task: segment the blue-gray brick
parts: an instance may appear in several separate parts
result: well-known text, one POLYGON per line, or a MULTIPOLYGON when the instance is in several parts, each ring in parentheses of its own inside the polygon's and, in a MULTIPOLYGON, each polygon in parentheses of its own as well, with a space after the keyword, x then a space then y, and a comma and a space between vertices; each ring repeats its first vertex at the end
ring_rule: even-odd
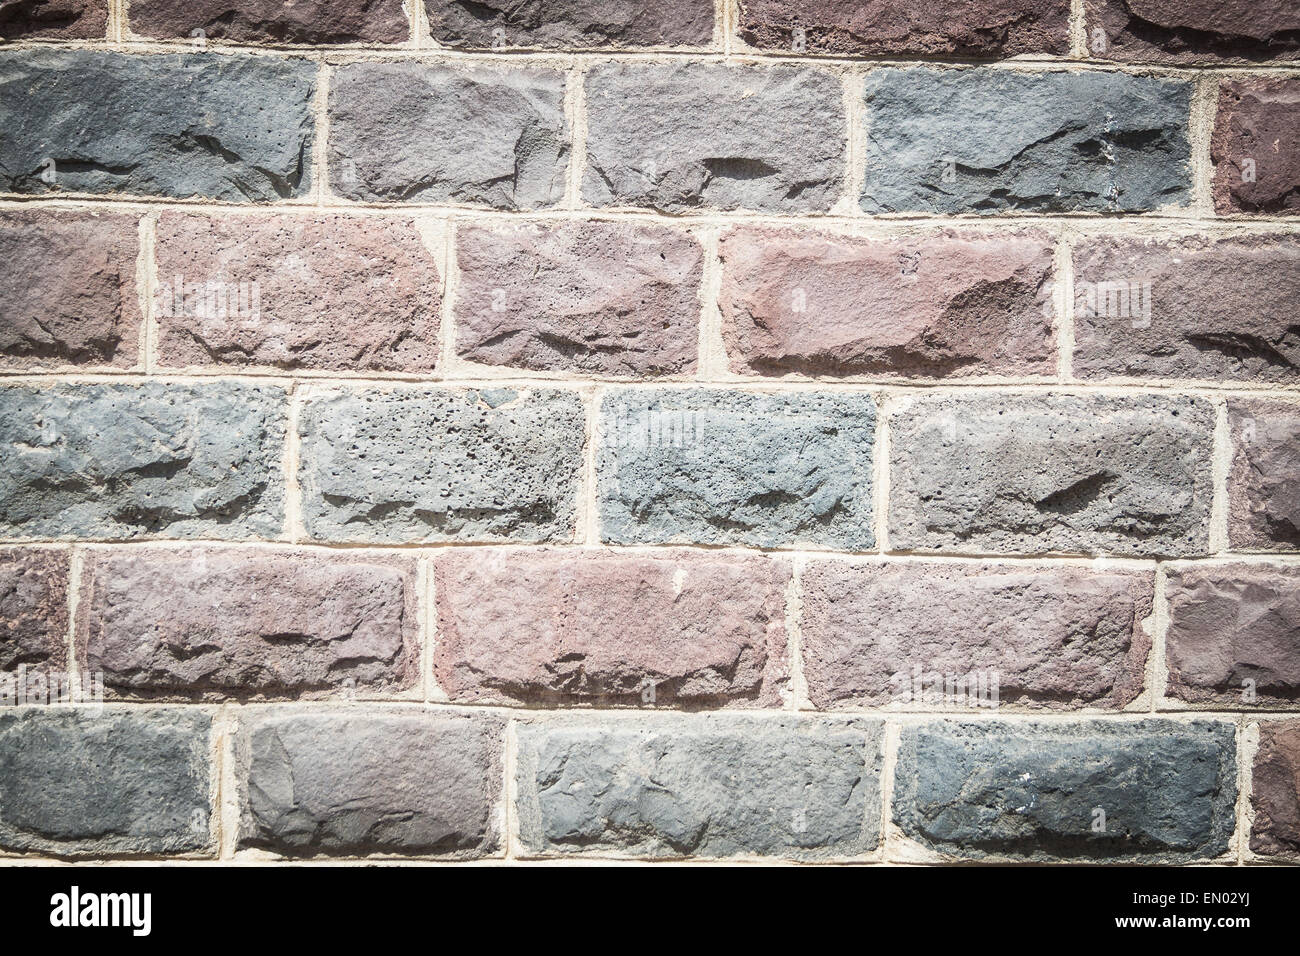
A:
POLYGON ((283 458, 287 401, 283 388, 231 382, 191 385, 150 382, 145 384, 73 384, 37 387, 15 386, 0 388, 0 533, 11 537, 121 539, 149 536, 237 538, 279 535, 283 522, 283 458))
POLYGON ((1219 857, 1226 851, 1235 826, 1236 775, 1234 726, 1229 722, 1150 720, 1138 722, 1006 723, 945 721, 903 728, 894 788, 894 820, 907 837, 941 853, 968 858, 996 857, 1038 861, 1091 860, 1170 862, 1219 857))
POLYGON ((310 178, 316 65, 305 60, 245 55, 190 54, 157 56, 90 51, 44 50, 0 53, 0 191, 52 194, 60 192, 115 193, 262 202, 304 195, 310 188, 310 178))
POLYGON ((799 859, 843 858, 872 852, 878 844, 882 725, 877 721, 770 717, 692 715, 605 722, 572 718, 520 727, 517 773, 520 837, 531 855, 591 851, 623 856, 700 857, 755 855, 799 859))
POLYGON ((779 394, 726 390, 624 389, 606 396, 601 408, 597 463, 597 480, 602 540, 619 543, 706 543, 774 547, 798 544, 859 551, 875 544, 872 523, 872 453, 876 409, 870 395, 803 392, 779 394))
POLYGON ((302 445, 299 474, 304 497, 303 516, 308 533, 318 540, 363 541, 536 541, 572 539, 584 441, 584 411, 577 393, 558 389, 465 391, 430 387, 329 393, 308 402, 301 416, 302 445))
POLYGON ((1094 211, 1139 211, 1189 203, 1191 179, 1188 129, 1192 84, 1112 72, 1019 72, 1005 69, 879 69, 868 74, 866 90, 867 152, 862 208, 869 212, 960 213, 1094 211))
POLYGON ((62 855, 89 855, 198 852, 211 849, 209 736, 211 716, 196 709, 107 709, 97 713, 85 709, 35 707, 0 713, 0 847, 62 855))

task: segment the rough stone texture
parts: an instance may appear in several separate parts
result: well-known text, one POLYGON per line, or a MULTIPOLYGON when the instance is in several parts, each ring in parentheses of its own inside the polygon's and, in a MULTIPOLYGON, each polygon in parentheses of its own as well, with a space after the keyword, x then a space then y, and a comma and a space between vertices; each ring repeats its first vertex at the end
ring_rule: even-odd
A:
POLYGON ((97 714, 83 709, 36 707, 0 712, 0 848, 57 855, 88 855, 158 853, 188 853, 212 849, 210 821, 209 713, 191 709, 134 709, 128 712, 109 709, 97 714))
POLYGON ((1300 55, 1300 9, 1293 0, 1084 0, 1088 48, 1092 57, 1124 61, 1187 63, 1196 62, 1211 63, 1222 60, 1258 62, 1273 58, 1290 59, 1300 55))
POLYGON ((1295 568, 1272 568, 1256 565, 1235 564, 1206 567, 1186 567, 1168 572, 1167 595, 1170 622, 1167 635, 1168 694, 1184 700, 1247 708, 1275 703, 1300 702, 1300 577, 1295 568))
POLYGON ((673 213, 701 207, 730 210, 745 209, 785 213, 828 211, 839 197, 844 170, 845 128, 840 80, 830 72, 798 66, 728 66, 718 63, 612 63, 595 65, 584 78, 587 113, 587 156, 582 188, 583 199, 593 206, 645 206, 673 213))
POLYGON ((1005 858, 1034 861, 1073 860, 1176 862, 1216 858, 1226 852, 1235 824, 1236 780, 1234 726, 1229 722, 1149 720, 1138 722, 1097 721, 1066 723, 937 722, 903 729, 894 792, 894 820, 907 837, 941 853, 964 858, 1005 858), (1097 808, 1104 812, 1104 831, 1096 832, 1097 808))
POLYGON ((873 70, 866 79, 866 175, 861 204, 870 213, 913 212, 945 214, 1010 212, 1143 211, 1190 202, 1191 171, 1188 131, 1192 84, 1118 73, 1090 72, 1023 72, 1003 70, 911 68, 873 70))
POLYGON ((144 536, 236 538, 279 535, 283 516, 282 460, 286 417, 286 394, 280 387, 229 382, 198 385, 151 383, 143 384, 70 384, 0 388, 0 534, 12 537, 68 537, 120 539, 144 536))
POLYGON ((627 377, 688 374, 696 368, 703 254, 699 241, 684 231, 647 224, 588 221, 520 226, 468 226, 457 230, 456 254, 460 277, 455 299, 456 345, 460 357, 476 362, 535 370, 627 377))
POLYGON ((1107 237, 1093 237, 1074 247, 1076 297, 1073 371, 1079 378, 1169 378, 1294 383, 1300 380, 1300 322, 1294 310, 1300 299, 1300 244, 1294 236, 1249 236, 1212 240, 1202 237, 1171 240, 1107 237))
POLYGON ((1260 742, 1253 766, 1252 801, 1254 812, 1250 848, 1254 853, 1269 856, 1280 854, 1300 855, 1300 722, 1264 722, 1260 726, 1260 742))
POLYGON ((332 77, 329 96, 329 159, 332 190, 345 198, 362 201, 408 201, 486 205, 506 209, 532 209, 557 205, 564 196, 569 150, 569 132, 564 114, 565 77, 555 69, 464 69, 411 62, 394 63, 354 63, 338 67, 332 77))
POLYGON ((785 590, 791 578, 790 565, 754 555, 737 556, 695 552, 631 552, 470 549, 434 558, 438 632, 433 664, 436 681, 452 700, 642 706, 778 706, 786 678, 785 590))
POLYGON ((575 530, 576 504, 584 445, 584 409, 577 393, 558 389, 464 391, 422 388, 386 390, 364 389, 327 395, 308 401, 301 415, 302 448, 299 475, 304 497, 303 517, 308 535, 319 540, 444 541, 529 541, 570 540, 575 530))
POLYGON ((432 38, 441 45, 473 49, 509 48, 576 49, 612 47, 706 46, 713 40, 714 0, 538 0, 525 4, 496 0, 424 0, 432 38))
POLYGON ((497 809, 502 780, 503 722, 491 717, 440 716, 433 713, 376 709, 359 710, 261 711, 248 718, 237 741, 241 807, 240 846, 265 848, 287 855, 340 854, 354 856, 376 853, 478 857, 494 852, 498 846, 497 809))
POLYGON ((437 362, 440 279, 435 254, 424 244, 414 221, 366 216, 213 217, 163 213, 157 228, 159 356, 163 366, 245 365, 356 371, 431 372, 437 362))
POLYGON ((414 560, 360 555, 232 549, 168 549, 92 551, 83 562, 77 657, 93 672, 103 672, 105 687, 127 694, 190 697, 293 697, 313 692, 380 693, 409 688, 418 678, 417 582, 414 560))
POLYGON ((305 60, 248 55, 185 54, 156 56, 80 50, 0 51, 0 126, 7 134, 0 141, 0 191, 44 195, 63 192, 124 194, 264 202, 305 195, 310 189, 311 154, 314 131, 310 108, 315 90, 316 64, 305 60))
POLYGON ((279 0, 130 0, 128 14, 130 29, 135 35, 165 39, 195 37, 195 30, 204 31, 198 36, 217 41, 287 44, 398 43, 410 39, 410 25, 403 10, 403 0, 316 0, 301 4, 279 0))
POLYGON ((68 622, 68 593, 69 558, 66 553, 49 550, 0 548, 0 673, 13 673, 21 666, 31 670, 50 668, 61 671, 65 669, 68 622))
POLYGON ((1212 492, 1211 460, 1214 413, 1208 402, 1188 397, 1057 395, 1046 396, 923 397, 899 408, 891 417, 892 442, 890 540, 892 548, 945 551, 1110 553, 1158 556, 1206 553, 1212 492))
POLYGON ((1274 550, 1300 550, 1300 404, 1256 399, 1233 399, 1228 402, 1229 421, 1233 456, 1228 482, 1228 538, 1233 549, 1274 550))
POLYGON ((814 561, 801 573, 803 672, 812 702, 819 708, 899 706, 918 708, 947 704, 960 708, 1010 704, 1037 708, 1122 707, 1136 698, 1143 688, 1143 671, 1151 640, 1142 623, 1152 614, 1153 575, 1065 567, 1024 569, 1018 566, 917 563, 860 565, 837 561, 814 561), (998 698, 979 700, 975 691, 947 693, 944 683, 978 675, 997 674, 998 698))
POLYGON ((602 540, 617 543, 701 543, 769 547, 806 545, 859 551, 874 545, 872 521, 872 453, 876 410, 869 394, 792 393, 766 394, 716 389, 663 389, 627 389, 608 395, 602 402, 596 458, 597 492, 602 540))
POLYGON ((789 230, 746 228, 729 232, 721 238, 723 336, 733 371, 773 375, 795 372, 817 375, 892 374, 923 377, 1056 374, 1051 302, 1053 251, 1048 237, 1034 234, 1006 238, 948 232, 920 239, 873 240, 789 230))
POLYGON ((137 224, 134 217, 111 214, 87 215, 48 211, 6 211, 0 215, 0 368, 55 367, 68 364, 130 367, 137 359, 141 310, 136 286, 137 224))
POLYGON ((1236 81, 1226 80, 1220 83, 1218 105, 1211 145, 1211 158, 1214 165, 1213 193, 1216 210, 1221 214, 1300 214, 1300 79, 1267 80, 1255 78, 1236 81))
POLYGON ((803 29, 802 46, 808 52, 841 56, 890 54, 992 58, 1029 53, 1062 54, 1069 52, 1070 0, 978 0, 956 4, 918 4, 909 0, 740 0, 738 34, 752 47, 800 53, 794 30, 803 29))
POLYGON ((878 844, 882 723, 864 720, 807 719, 785 716, 763 718, 705 715, 679 716, 629 721, 571 720, 520 726, 517 776, 520 835, 527 853, 550 854, 581 851, 623 856, 681 857, 770 856, 799 859, 843 858, 873 851, 878 844))
POLYGON ((108 11, 108 0, 7 0, 0 8, 0 37, 8 41, 34 39, 103 39, 106 35, 108 11))

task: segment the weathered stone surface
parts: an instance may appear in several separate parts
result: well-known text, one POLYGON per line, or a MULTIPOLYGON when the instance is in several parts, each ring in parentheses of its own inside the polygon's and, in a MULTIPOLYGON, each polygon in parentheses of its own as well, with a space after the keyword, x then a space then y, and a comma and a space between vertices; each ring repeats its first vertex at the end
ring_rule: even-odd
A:
POLYGON ((282 458, 286 417, 286 395, 280 387, 228 382, 203 385, 151 384, 80 384, 4 387, 0 396, 0 533, 14 537, 69 537, 117 539, 145 536, 237 538, 280 534, 283 512, 282 458))
POLYGON ((1143 671, 1151 640, 1142 623, 1152 614, 1153 575, 1075 568, 918 563, 861 565, 825 560, 811 562, 801 575, 803 593, 801 629, 804 675, 812 702, 819 708, 901 706, 995 707, 1005 704, 1054 709, 1084 706, 1118 708, 1133 701, 1143 688, 1143 671), (967 681, 968 691, 953 692, 948 682, 967 681), (996 679, 996 695, 975 693, 996 679))
POLYGON ((867 152, 862 208, 870 213, 915 212, 946 214, 1012 212, 1141 211, 1189 203, 1191 181, 1189 131, 1191 83, 1109 72, 1026 72, 984 69, 926 68, 872 70, 866 80, 867 152))
POLYGON ((525 725, 520 728, 517 779, 521 838, 528 853, 547 854, 581 851, 633 856, 676 857, 770 856, 799 859, 841 858, 871 852, 878 844, 882 724, 876 721, 796 718, 787 715, 759 718, 707 715, 679 716, 621 721, 569 720, 525 725))
POLYGON ((540 0, 524 5, 502 0, 423 0, 433 39, 444 46, 475 49, 514 48, 578 49, 608 47, 700 46, 709 44, 713 37, 714 3, 710 0, 540 0))
POLYGON ((721 237, 723 336, 733 371, 773 375, 795 372, 818 375, 891 374, 914 376, 1055 374, 1056 368, 1051 306, 1053 255, 1050 239, 1040 234, 1005 237, 945 233, 931 238, 880 241, 826 234, 755 228, 735 230, 721 237))
POLYGON ((565 78, 559 71, 543 69, 460 68, 405 62, 397 63, 354 63, 338 67, 331 80, 329 99, 331 188, 352 200, 482 204, 507 209, 531 209, 557 205, 564 196, 569 149, 569 132, 564 115, 565 78))
POLYGON ((310 188, 313 119, 311 113, 317 66, 309 61, 250 55, 185 54, 156 56, 82 50, 25 50, 0 52, 0 125, 7 133, 0 141, 0 191, 33 194, 65 192, 137 194, 186 198, 198 196, 235 202, 264 202, 304 195, 310 188))
POLYGON ((876 410, 869 394, 794 393, 769 394, 709 389, 624 389, 606 396, 601 406, 596 468, 598 505, 602 540, 623 544, 650 543, 740 544, 761 547, 807 545, 858 551, 872 546, 872 452, 876 410))
POLYGON ((738 30, 745 42, 755 47, 792 52, 810 52, 841 56, 902 54, 909 55, 946 55, 995 58, 1027 53, 1063 54, 1069 51, 1070 0, 977 0, 956 5, 927 5, 901 0, 740 0, 738 30))
POLYGON ((1155 720, 1120 722, 1098 720, 1073 723, 940 722, 903 728, 894 792, 894 821, 909 838, 941 853, 964 858, 996 857, 1036 861, 1087 860, 1170 862, 1215 858, 1226 852, 1235 824, 1236 779, 1234 725, 1228 722, 1155 720))
POLYGON ((49 668, 65 670, 68 623, 67 593, 70 557, 65 553, 50 550, 6 548, 0 550, 0 673, 12 673, 22 666, 30 670, 49 668))
POLYGON ((596 206, 646 206, 672 213, 700 207, 792 213, 826 211, 838 200, 844 171, 845 127, 840 80, 828 71, 797 66, 727 66, 720 63, 652 63, 613 62, 596 65, 586 74, 587 154, 582 189, 584 201, 596 206))
POLYGON ((558 389, 465 391, 421 388, 340 392, 315 398, 306 404, 301 417, 302 452, 299 474, 304 496, 303 517, 308 535, 320 540, 445 541, 530 541, 569 540, 573 534, 584 441, 584 411, 577 393, 558 389))
POLYGON ((900 407, 891 419, 892 443, 890 541, 892 548, 945 551, 1106 553, 1154 555, 1200 554, 1207 550, 1212 487, 1211 461, 1214 412, 1209 403, 1190 397, 1059 395, 1048 396, 924 397, 900 407))
POLYGON ((1260 740, 1253 767, 1252 804, 1254 811, 1250 848, 1254 853, 1268 856, 1300 853, 1300 722, 1292 721, 1263 722, 1260 726, 1260 740))
POLYGON ((108 0, 7 0, 0 9, 0 37, 7 41, 32 39, 102 39, 106 36, 108 0))
POLYGON ((1289 59, 1300 55, 1300 10, 1292 0, 1109 0, 1084 0, 1088 49, 1093 57, 1125 61, 1166 62, 1212 62, 1222 59, 1254 62, 1272 58, 1289 59))
POLYGON ((1228 531, 1229 545, 1235 549, 1276 550, 1295 550, 1300 547, 1300 404, 1258 399, 1231 399, 1228 404, 1232 452, 1232 464, 1228 481, 1229 514, 1228 531))
POLYGON ((1214 165, 1213 191, 1216 210, 1221 214, 1300 214, 1300 79, 1269 80, 1253 78, 1220 82, 1218 107, 1211 144, 1211 158, 1214 165))
POLYGON ((1254 236, 1213 240, 1201 237, 1172 240, 1108 237, 1091 238, 1075 246, 1074 263, 1076 293, 1073 373, 1082 378, 1132 377, 1178 378, 1292 383, 1300 380, 1300 322, 1295 315, 1295 303, 1300 301, 1300 243, 1293 237, 1254 236))
POLYGON ((397 43, 409 40, 410 28, 401 0, 318 0, 302 4, 277 0, 130 0, 128 12, 130 30, 136 35, 166 39, 195 37, 195 30, 202 30, 200 36, 211 40, 286 44, 397 43))
POLYGON ((626 377, 685 374, 696 370, 703 250, 690 233, 654 225, 593 221, 520 226, 470 226, 457 229, 456 254, 460 277, 455 299, 456 345, 460 357, 476 362, 538 370, 626 377))
POLYGON ((631 552, 472 549, 441 554, 434 559, 438 630, 434 660, 435 679, 452 700, 642 706, 702 706, 778 705, 787 674, 784 603, 791 567, 759 556, 737 556, 689 551, 631 552))
POLYGON ((137 358, 141 312, 136 285, 137 225, 135 218, 113 214, 87 215, 43 210, 39 212, 7 211, 0 215, 0 367, 28 368, 60 366, 65 364, 131 366, 137 358))
POLYGON ((414 221, 366 216, 324 216, 224 217, 163 213, 157 227, 159 354, 163 366, 245 365, 338 370, 431 371, 437 362, 440 280, 435 254, 424 244, 414 221))
POLYGON ((0 847, 58 855, 87 855, 194 852, 211 848, 209 738, 211 716, 197 709, 159 709, 107 710, 97 713, 81 709, 39 707, 0 711, 0 847))
POLYGON ((1245 707, 1300 701, 1300 575, 1297 570, 1238 564, 1206 567, 1186 567, 1168 572, 1167 595, 1170 622, 1167 635, 1168 694, 1184 700, 1245 707))
POLYGON ((349 708, 345 710, 261 711, 248 718, 237 741, 241 805, 240 846, 271 849, 286 855, 339 854, 358 856, 373 853, 478 857, 494 852, 498 845, 497 810, 502 778, 503 722, 493 717, 442 716, 428 712, 349 708))
POLYGON ((334 691, 345 695, 391 692, 411 687, 418 678, 417 584, 414 560, 362 555, 210 549, 168 549, 93 550, 84 559, 78 628, 78 658, 92 672, 102 672, 108 689, 144 696, 282 697, 334 691))

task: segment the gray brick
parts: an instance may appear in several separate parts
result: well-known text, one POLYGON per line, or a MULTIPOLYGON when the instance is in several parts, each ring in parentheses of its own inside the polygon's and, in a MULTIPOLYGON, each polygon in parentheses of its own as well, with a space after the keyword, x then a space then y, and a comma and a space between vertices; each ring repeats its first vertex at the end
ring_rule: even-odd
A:
POLYGON ((1042 396, 926 397, 913 400, 891 417, 890 544, 897 549, 974 552, 1093 552, 1152 555, 1198 554, 1206 552, 1212 491, 1211 460, 1214 413, 1208 402, 1184 397, 1046 395, 1042 396))
POLYGON ((517 776, 521 838, 529 854, 594 851, 627 856, 681 857, 768 856, 810 860, 847 857, 871 852, 878 844, 882 724, 878 721, 693 715, 601 723, 575 718, 520 727, 517 776))
POLYGON ((437 541, 511 540, 522 541, 569 540, 574 532, 576 501, 584 440, 584 411, 577 393, 557 389, 465 391, 423 388, 345 392, 315 398, 304 407, 301 420, 302 448, 299 473, 304 495, 304 519, 309 535, 322 540, 437 541))
POLYGON ((601 408, 597 463, 597 481, 602 540, 619 543, 676 543, 737 544, 765 547, 798 545, 859 550, 872 547, 872 451, 876 410, 868 394, 791 393, 765 394, 729 390, 625 389, 606 397, 601 408))
POLYGON ((1236 775, 1234 726, 1229 722, 1150 720, 1138 722, 1014 723, 939 722, 903 728, 894 791, 894 820, 906 836, 938 852, 966 858, 995 857, 1037 861, 1074 860, 1169 862, 1214 858, 1224 854, 1235 826, 1236 775))
POLYGON ((1050 73, 998 70, 917 68, 874 70, 867 76, 867 131, 866 174, 861 206, 868 212, 974 213, 1074 211, 1141 211, 1190 202, 1190 148, 1188 136, 1191 84, 1117 73, 1050 73))
POLYGON ((0 191, 34 194, 65 192, 116 193, 263 202, 304 195, 309 191, 313 126, 310 106, 315 93, 315 63, 259 56, 195 54, 155 56, 67 50, 35 50, 0 53, 0 125, 7 133, 0 141, 0 191))
POLYGON ((14 386, 0 390, 0 533, 15 537, 69 537, 119 539, 147 536, 239 538, 280 534, 283 518, 283 456, 286 395, 279 387, 226 382, 209 385, 149 384, 87 384, 34 387, 14 386))
POLYGON ((591 69, 585 80, 588 155, 582 188, 583 199, 595 206, 646 206, 674 213, 698 207, 786 212, 827 211, 839 197, 845 153, 845 127, 840 80, 828 71, 792 66, 728 66, 716 63, 605 63, 591 69))
POLYGON ((25 708, 0 714, 0 847, 62 855, 88 855, 196 852, 211 849, 210 820, 209 714, 198 710, 105 710, 98 714, 82 709, 25 708))

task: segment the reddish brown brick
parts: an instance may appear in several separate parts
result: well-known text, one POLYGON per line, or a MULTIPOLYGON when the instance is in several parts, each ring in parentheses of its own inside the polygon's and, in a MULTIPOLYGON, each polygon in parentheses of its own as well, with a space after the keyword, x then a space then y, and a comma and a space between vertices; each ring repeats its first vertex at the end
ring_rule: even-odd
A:
POLYGON ((777 704, 786 679, 785 589, 791 575, 788 565, 758 556, 736 556, 685 551, 633 552, 475 549, 439 555, 435 560, 438 632, 433 664, 437 681, 454 701, 596 702, 637 706, 777 704))
POLYGON ((1256 62, 1272 58, 1289 59, 1300 53, 1300 9, 1293 0, 1255 0, 1226 3, 1222 0, 1084 0, 1087 43, 1091 56, 1123 61, 1168 62, 1213 62, 1217 60, 1256 62))
POLYGON ((1300 214, 1300 79, 1247 79, 1221 82, 1211 149, 1214 172, 1213 192, 1216 209, 1221 214, 1300 214))
POLYGON ((318 552, 186 548, 93 551, 84 564, 77 635, 79 658, 93 671, 103 670, 105 685, 120 692, 144 696, 214 697, 281 696, 390 692, 410 687, 418 677, 415 561, 361 554, 323 555, 318 552))
POLYGON ((159 286, 155 297, 161 365, 172 367, 212 365, 371 371, 431 371, 437 362, 440 280, 434 253, 425 245, 413 220, 339 215, 314 218, 286 215, 259 217, 167 214, 159 220, 157 242, 159 286))
POLYGON ((129 0, 128 15, 131 32, 138 35, 163 39, 197 37, 240 42, 289 44, 396 43, 409 40, 410 28, 401 0, 312 0, 306 3, 284 2, 280 0, 129 0))
POLYGON ((1267 856, 1300 854, 1300 721, 1274 721, 1261 723, 1259 747, 1254 760, 1252 779, 1252 804, 1254 812, 1250 848, 1255 853, 1267 856))
POLYGON ((1235 549, 1268 550, 1294 550, 1300 547, 1300 404, 1256 399, 1235 399, 1228 402, 1233 455, 1228 484, 1229 502, 1229 544, 1235 549))
POLYGON ((108 0, 10 0, 0 5, 0 38, 9 41, 27 39, 102 39, 106 37, 108 0))
POLYGON ((1184 700, 1245 707, 1300 701, 1300 575, 1295 568, 1273 568, 1257 565, 1238 564, 1207 567, 1190 567, 1168 572, 1167 592, 1170 622, 1167 634, 1168 694, 1184 700))
POLYGON ((830 375, 871 374, 935 377, 970 375, 1042 375, 1055 373, 1051 304, 1052 248, 1046 237, 1029 234, 1005 237, 946 233, 923 239, 871 240, 814 233, 742 228, 724 236, 719 247, 724 269, 721 299, 724 339, 733 370, 772 375, 794 372, 830 375))
POLYGON ((136 363, 141 315, 137 286, 138 228, 135 218, 122 215, 23 210, 0 213, 0 367, 27 368, 67 365, 106 365, 125 367, 136 363))
POLYGON ((1257 236, 1213 240, 1203 237, 1169 240, 1111 237, 1090 238, 1079 243, 1074 252, 1076 300, 1073 370, 1080 378, 1177 378, 1287 383, 1300 382, 1300 348, 1294 307, 1300 300, 1300 244, 1294 236, 1257 236))
POLYGON ((0 674, 13 672, 21 665, 33 670, 48 667, 62 670, 66 662, 66 642, 68 626, 67 590, 69 561, 66 553, 41 549, 0 548, 0 674))
POLYGON ((811 701, 821 709, 888 705, 929 706, 943 699, 955 706, 989 706, 991 699, 975 705, 976 685, 988 689, 996 676, 999 703, 1041 708, 1122 707, 1141 693, 1150 637, 1144 624, 1153 607, 1152 574, 1077 568, 918 563, 883 565, 814 560, 801 576, 804 596, 801 629, 805 676, 811 701), (948 681, 967 680, 966 702, 954 699, 948 681))
POLYGON ((457 354, 475 362, 544 371, 566 371, 621 377, 687 374, 696 368, 703 252, 698 242, 685 231, 653 225, 591 221, 540 225, 460 228, 457 234, 457 262, 460 273, 455 305, 457 354))

